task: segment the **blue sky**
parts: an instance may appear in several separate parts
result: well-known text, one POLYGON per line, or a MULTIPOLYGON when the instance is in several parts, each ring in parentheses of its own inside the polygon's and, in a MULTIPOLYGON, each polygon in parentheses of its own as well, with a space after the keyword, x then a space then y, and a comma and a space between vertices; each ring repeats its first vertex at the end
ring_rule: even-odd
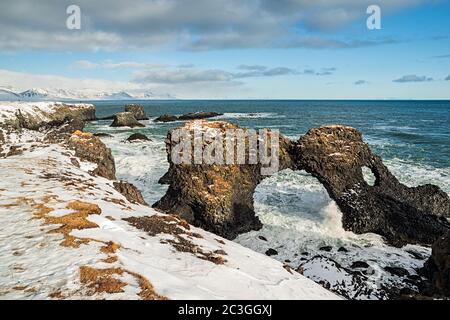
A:
POLYGON ((60 87, 64 89, 84 89, 142 91, 173 94, 180 98, 281 99, 450 99, 450 68, 450 1, 392 0, 388 1, 342 0, 327 1, 289 0, 249 0, 245 1, 203 0, 138 1, 131 7, 120 1, 100 2, 78 1, 81 11, 81 30, 69 30, 65 27, 66 7, 74 1, 61 1, 56 5, 50 1, 5 1, 0 4, 0 86, 26 90, 31 87, 60 87), (366 26, 366 7, 371 4, 380 4, 382 30, 369 30, 366 26))

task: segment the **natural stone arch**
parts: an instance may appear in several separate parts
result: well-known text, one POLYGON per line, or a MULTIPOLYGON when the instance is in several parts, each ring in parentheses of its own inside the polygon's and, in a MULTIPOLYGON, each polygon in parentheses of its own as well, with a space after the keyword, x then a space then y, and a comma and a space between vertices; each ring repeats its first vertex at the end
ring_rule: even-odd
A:
MULTIPOLYGON (((288 168, 295 170, 304 170, 318 179, 326 189, 331 198, 335 201, 343 214, 342 220, 344 229, 358 234, 371 232, 383 235, 392 245, 401 246, 407 243, 430 244, 450 228, 446 217, 450 217, 450 200, 447 194, 434 185, 428 185, 410 188, 400 183, 383 164, 381 158, 373 154, 356 129, 350 127, 334 125, 312 129, 297 141, 292 141, 280 135, 280 170, 288 168), (372 187, 364 179, 362 167, 368 167, 374 174, 376 181, 372 187)), ((230 239, 235 238, 238 234, 261 228, 261 223, 254 213, 253 196, 256 186, 265 178, 260 174, 261 164, 235 165, 177 165, 171 162, 171 131, 166 141, 170 166, 169 170, 160 182, 169 184, 169 188, 165 196, 153 206, 170 213, 179 214, 191 223, 230 239)), ((223 130, 239 127, 225 122, 211 122, 203 121, 195 127, 206 129, 212 127, 223 130)), ((190 128, 192 124, 187 123, 185 127, 190 128)))

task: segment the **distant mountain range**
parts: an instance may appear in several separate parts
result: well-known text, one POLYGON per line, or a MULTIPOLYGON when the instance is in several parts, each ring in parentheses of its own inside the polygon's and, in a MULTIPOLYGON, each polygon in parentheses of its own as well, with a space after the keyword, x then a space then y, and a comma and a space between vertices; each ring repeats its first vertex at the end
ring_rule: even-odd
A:
POLYGON ((105 91, 85 90, 46 89, 42 88, 33 88, 21 92, 8 88, 0 87, 0 101, 18 101, 22 100, 27 101, 76 101, 99 100, 147 100, 170 99, 176 99, 176 97, 170 94, 155 94, 150 91, 136 93, 132 93, 124 91, 116 91, 109 92, 105 91))

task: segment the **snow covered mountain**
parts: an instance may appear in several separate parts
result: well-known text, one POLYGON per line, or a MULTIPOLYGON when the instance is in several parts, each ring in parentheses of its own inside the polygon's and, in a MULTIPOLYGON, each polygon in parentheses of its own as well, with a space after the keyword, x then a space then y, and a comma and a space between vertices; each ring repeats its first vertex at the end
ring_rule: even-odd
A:
POLYGON ((0 101, 75 101, 98 100, 141 100, 172 99, 176 99, 175 96, 167 93, 161 94, 156 94, 150 91, 143 91, 134 93, 123 91, 99 91, 88 89, 90 90, 71 90, 52 88, 53 89, 39 88, 33 88, 23 91, 18 91, 13 89, 0 87, 0 101))

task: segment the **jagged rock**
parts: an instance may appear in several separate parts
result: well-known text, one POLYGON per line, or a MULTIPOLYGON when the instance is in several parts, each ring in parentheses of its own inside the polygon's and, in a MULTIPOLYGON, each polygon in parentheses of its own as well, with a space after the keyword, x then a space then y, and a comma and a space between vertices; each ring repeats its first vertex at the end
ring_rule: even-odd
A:
POLYGON ((173 122, 178 120, 178 117, 173 115, 168 114, 164 114, 155 119, 154 122, 173 122))
POLYGON ((130 136, 130 137, 125 140, 129 142, 144 141, 152 141, 148 137, 142 134, 138 133, 135 133, 130 136))
POLYGON ((363 268, 365 269, 370 267, 370 265, 363 261, 355 261, 355 263, 354 261, 350 267, 352 269, 363 268))
POLYGON ((393 275, 395 275, 401 277, 409 276, 410 275, 409 271, 401 267, 397 267, 388 266, 384 267, 384 270, 388 272, 393 275))
POLYGON ((113 122, 110 127, 132 127, 130 128, 137 127, 145 127, 145 125, 137 121, 133 114, 130 112, 120 112, 114 115, 114 117, 113 122))
MULTIPOLYGON (((167 193, 153 206, 169 213, 178 214, 192 224, 210 231, 229 239, 235 238, 238 234, 261 228, 261 223, 255 215, 253 203, 253 194, 256 187, 264 177, 261 173, 261 163, 255 164, 212 165, 202 164, 197 165, 177 164, 172 163, 171 151, 173 146, 171 137, 174 130, 170 130, 166 142, 166 146, 170 165, 169 170, 164 176, 161 182, 170 183, 167 193)), ((195 121, 186 123, 184 129, 192 132, 194 127, 203 132, 210 128, 217 129, 223 133, 228 129, 238 129, 238 126, 224 122, 195 121)), ((291 146, 289 140, 284 137, 280 136, 280 153, 279 170, 292 167, 292 161, 287 150, 291 146)), ((205 149, 205 143, 201 148, 205 149)))
POLYGON ((432 251, 432 255, 426 263, 422 271, 422 272, 431 282, 431 286, 425 290, 427 295, 433 295, 450 297, 450 231, 446 235, 442 236, 433 244, 432 251))
POLYGON ((182 115, 178 117, 178 120, 197 120, 210 118, 219 116, 223 115, 222 113, 210 112, 205 112, 201 111, 203 112, 197 112, 189 113, 182 115))
POLYGON ((148 118, 147 116, 143 105, 135 104, 130 104, 125 106, 125 112, 131 112, 134 116, 136 120, 148 120, 148 118))
POLYGON ((90 133, 86 133, 76 130, 67 142, 68 148, 75 151, 75 156, 79 158, 83 161, 91 162, 97 164, 97 168, 92 171, 92 174, 107 178, 108 179, 115 180, 115 162, 110 149, 97 137, 90 133))
POLYGON ((437 238, 448 230, 450 226, 445 217, 450 217, 450 200, 447 194, 434 185, 428 185, 410 188, 400 183, 383 164, 381 158, 373 154, 367 144, 363 142, 361 133, 350 127, 334 125, 311 129, 306 135, 300 138, 294 154, 297 169, 307 171, 317 178, 325 187, 331 198, 335 200, 344 215, 342 221, 345 229, 359 234, 371 232, 384 236, 392 245, 402 246, 408 243, 415 244, 432 244, 437 238), (362 171, 363 166, 369 168, 373 173, 376 179, 374 186, 370 186, 364 179, 362 171))
POLYGON ((113 182, 113 185, 115 189, 123 195, 124 195, 126 199, 132 203, 138 204, 147 205, 139 189, 132 184, 127 182, 121 181, 119 182, 113 182))
POLYGON ((274 249, 270 248, 264 253, 268 256, 271 256, 278 255, 278 252, 274 249))

